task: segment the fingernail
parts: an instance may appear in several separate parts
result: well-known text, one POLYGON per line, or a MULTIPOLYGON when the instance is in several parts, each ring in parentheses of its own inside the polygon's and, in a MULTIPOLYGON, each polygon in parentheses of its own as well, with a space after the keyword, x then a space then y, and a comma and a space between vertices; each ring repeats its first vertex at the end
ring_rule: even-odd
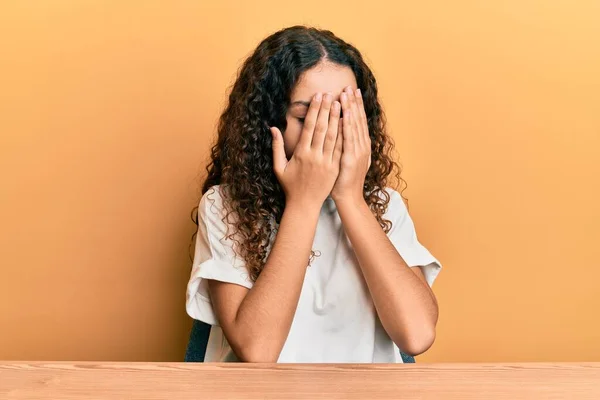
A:
POLYGON ((317 101, 321 101, 322 99, 322 93, 317 93, 315 97, 316 102, 317 101))
POLYGON ((344 92, 342 92, 341 96, 341 100, 344 101, 348 100, 347 99, 347 94, 344 92))
POLYGON ((360 89, 357 89, 356 93, 357 95, 357 97, 361 97, 361 93, 360 89))

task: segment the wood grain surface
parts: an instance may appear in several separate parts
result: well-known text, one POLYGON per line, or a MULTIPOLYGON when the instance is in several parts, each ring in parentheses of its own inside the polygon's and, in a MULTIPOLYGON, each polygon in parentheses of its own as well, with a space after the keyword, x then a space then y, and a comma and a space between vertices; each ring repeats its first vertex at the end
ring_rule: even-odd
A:
POLYGON ((444 364, 380 365, 374 364, 307 365, 277 364, 240 364, 161 363, 59 362, 0 362, 0 399, 178 399, 443 399, 600 399, 600 363, 444 364))

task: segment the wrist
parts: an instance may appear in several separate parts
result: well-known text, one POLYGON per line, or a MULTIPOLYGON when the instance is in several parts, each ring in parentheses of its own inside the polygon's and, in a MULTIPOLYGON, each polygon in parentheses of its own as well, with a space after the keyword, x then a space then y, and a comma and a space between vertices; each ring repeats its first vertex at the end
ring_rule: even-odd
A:
POLYGON ((341 208, 354 207, 352 208, 360 207, 367 204, 364 198, 362 192, 361 194, 334 196, 332 193, 332 197, 338 209, 341 208))
POLYGON ((322 207, 322 202, 306 199, 286 199, 285 211, 304 214, 311 214, 315 213, 318 214, 322 207))

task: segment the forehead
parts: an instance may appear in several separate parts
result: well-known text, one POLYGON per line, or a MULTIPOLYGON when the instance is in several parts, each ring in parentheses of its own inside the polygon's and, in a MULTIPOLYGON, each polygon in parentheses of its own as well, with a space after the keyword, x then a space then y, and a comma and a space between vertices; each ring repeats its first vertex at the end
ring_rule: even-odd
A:
POLYGON ((345 87, 350 86, 356 89, 357 84, 353 71, 348 67, 327 62, 317 64, 316 66, 306 71, 301 75, 299 80, 293 90, 291 96, 291 101, 304 100, 310 100, 312 96, 319 92, 324 93, 330 92, 335 96, 339 95, 345 87))

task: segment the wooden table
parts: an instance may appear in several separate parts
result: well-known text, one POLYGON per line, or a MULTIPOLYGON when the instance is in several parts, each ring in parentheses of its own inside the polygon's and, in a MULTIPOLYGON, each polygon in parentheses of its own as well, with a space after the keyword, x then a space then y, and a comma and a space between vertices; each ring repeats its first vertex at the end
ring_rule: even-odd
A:
POLYGON ((0 399, 171 399, 175 400, 192 399, 445 399, 600 399, 600 363, 453 364, 364 365, 298 365, 169 363, 25 362, 0 362, 0 399))

